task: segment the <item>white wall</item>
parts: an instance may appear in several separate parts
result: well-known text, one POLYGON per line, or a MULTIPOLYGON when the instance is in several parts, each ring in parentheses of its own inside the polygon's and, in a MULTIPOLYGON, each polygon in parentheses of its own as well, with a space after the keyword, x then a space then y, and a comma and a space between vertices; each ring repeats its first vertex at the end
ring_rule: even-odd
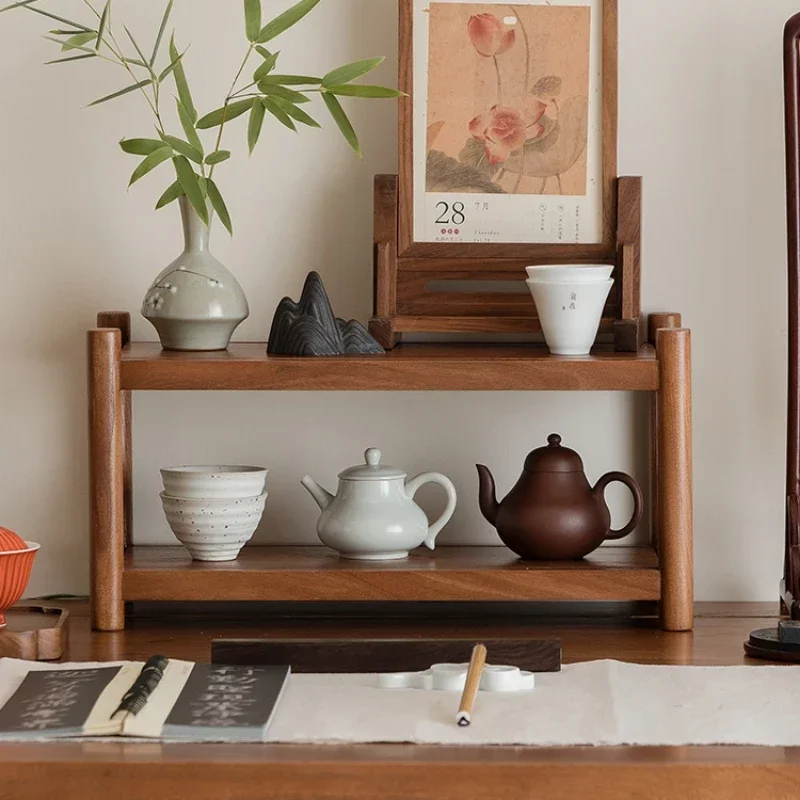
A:
MULTIPOLYGON (((681 310, 694 335, 696 579, 699 600, 773 600, 782 559, 785 318, 781 57, 781 25, 798 7, 792 0, 621 0, 620 173, 645 175, 645 243, 643 303, 646 310, 681 310)), ((0 16, 2 125, 0 129, 0 223, 2 380, 0 397, 0 523, 43 543, 30 592, 85 592, 88 588, 88 529, 84 334, 98 310, 124 308, 134 312, 134 337, 153 338, 137 307, 151 279, 179 250, 177 210, 151 211, 164 182, 148 178, 127 194, 124 187, 134 164, 116 146, 122 136, 148 135, 149 120, 136 96, 93 109, 80 110, 89 100, 124 85, 113 67, 94 63, 44 67, 53 47, 36 36, 49 27, 43 19, 20 10, 0 16)), ((413 470, 439 468, 457 481, 463 498, 448 540, 493 541, 475 506, 475 460, 492 465, 501 489, 515 480, 525 453, 555 429, 583 455, 591 479, 612 468, 644 476, 646 420, 641 398, 607 394, 184 394, 136 396, 135 460, 137 535, 141 541, 170 541, 157 502, 159 464, 243 461, 272 467, 272 493, 260 538, 265 541, 313 541, 314 507, 297 482, 307 470, 330 486, 338 470, 358 461, 366 445, 381 446, 388 462, 413 470)), ((297 294, 308 269, 322 272, 338 313, 366 319, 371 311, 371 186, 374 173, 396 171, 396 112, 392 102, 350 104, 367 158, 358 163, 335 131, 293 133, 271 124, 252 162, 245 157, 242 125, 230 138, 238 157, 219 174, 238 228, 233 242, 218 229, 213 248, 245 286, 253 311, 238 338, 265 339, 274 306, 284 294, 297 294)), ((315 73, 357 58, 387 54, 379 80, 393 82, 397 53, 396 0, 326 0, 308 21, 282 39, 286 69, 315 73)), ((174 17, 183 42, 193 41, 186 62, 200 109, 210 110, 225 92, 243 49, 239 4, 228 0, 178 0, 174 17)), ((144 39, 156 25, 160 2, 121 0, 114 7, 144 39)), ((265 14, 285 9, 287 0, 264 0, 265 14)), ((627 503, 622 490, 614 496, 616 515, 623 515, 627 503)), ((439 504, 433 489, 423 500, 432 512, 439 504)))

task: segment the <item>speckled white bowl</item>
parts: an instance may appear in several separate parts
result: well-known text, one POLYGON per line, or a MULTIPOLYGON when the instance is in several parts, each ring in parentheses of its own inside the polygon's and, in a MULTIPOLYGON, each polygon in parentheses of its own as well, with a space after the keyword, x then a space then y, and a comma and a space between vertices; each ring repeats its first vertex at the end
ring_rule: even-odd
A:
POLYGON ((265 492, 268 470, 262 467, 214 465, 210 466, 179 466, 160 469, 165 495, 178 498, 212 499, 257 498, 265 492))
POLYGON ((194 560, 211 562, 232 561, 236 559, 243 546, 252 538, 262 517, 268 493, 256 497, 229 499, 210 499, 176 498, 161 492, 162 505, 169 524, 176 537, 189 552, 194 560))

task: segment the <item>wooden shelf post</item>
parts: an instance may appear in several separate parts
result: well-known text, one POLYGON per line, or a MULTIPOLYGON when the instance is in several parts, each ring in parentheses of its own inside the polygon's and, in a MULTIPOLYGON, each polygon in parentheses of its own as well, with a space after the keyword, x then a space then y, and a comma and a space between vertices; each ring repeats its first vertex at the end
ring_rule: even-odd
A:
POLYGON ((88 332, 88 346, 91 534, 91 577, 92 623, 95 630, 114 631, 124 629, 124 605, 122 597, 122 578, 125 534, 124 461, 123 443, 125 432, 124 412, 120 370, 122 333, 119 328, 99 328, 88 332))
POLYGON ((693 628, 692 471, 691 356, 690 330, 683 328, 661 328, 656 331, 656 346, 660 369, 660 386, 657 396, 656 505, 659 559, 662 577, 661 615, 663 629, 670 631, 684 631, 693 628))

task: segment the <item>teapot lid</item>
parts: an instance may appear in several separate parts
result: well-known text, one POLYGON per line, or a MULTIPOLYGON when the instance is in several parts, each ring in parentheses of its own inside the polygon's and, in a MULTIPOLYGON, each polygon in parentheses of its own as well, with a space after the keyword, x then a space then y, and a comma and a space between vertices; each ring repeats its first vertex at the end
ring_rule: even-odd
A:
POLYGON ((382 454, 380 450, 373 448, 369 448, 365 453, 365 465, 360 465, 351 467, 341 472, 338 476, 340 480, 373 480, 402 479, 406 477, 406 473, 399 469, 389 466, 384 466, 381 464, 382 454))
POLYGON ((548 438, 548 445, 534 450, 527 456, 524 467, 526 472, 557 472, 561 473, 574 472, 583 472, 584 468, 583 463, 578 453, 571 449, 561 446, 561 436, 557 434, 551 434, 548 438))

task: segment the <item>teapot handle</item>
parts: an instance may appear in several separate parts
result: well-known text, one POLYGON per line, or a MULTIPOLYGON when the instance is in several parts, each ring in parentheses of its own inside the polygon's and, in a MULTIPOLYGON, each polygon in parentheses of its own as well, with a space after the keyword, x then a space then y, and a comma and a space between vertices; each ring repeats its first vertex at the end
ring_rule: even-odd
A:
POLYGON ((431 550, 435 549, 435 540, 438 534, 453 516, 457 501, 457 494, 454 484, 445 476, 439 473, 424 473, 405 483, 405 492, 412 501, 416 493, 425 483, 436 483, 443 487, 447 495, 447 506, 443 513, 429 528, 424 544, 431 550))
POLYGON ((626 536, 634 530, 641 520, 643 512, 643 498, 641 490, 637 482, 629 475, 619 472, 610 472, 600 479, 592 491, 594 495, 604 502, 604 491, 611 482, 621 482, 629 488, 634 498, 634 510, 632 518, 626 526, 619 530, 610 530, 604 541, 618 540, 626 536))

